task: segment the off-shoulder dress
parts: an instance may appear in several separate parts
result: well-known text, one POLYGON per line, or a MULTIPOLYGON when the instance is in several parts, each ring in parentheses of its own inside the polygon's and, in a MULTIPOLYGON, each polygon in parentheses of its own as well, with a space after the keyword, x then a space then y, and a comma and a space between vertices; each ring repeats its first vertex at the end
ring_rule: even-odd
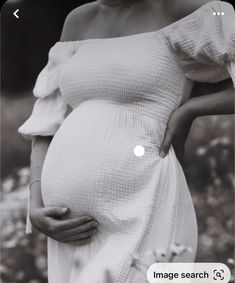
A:
MULTIPOLYGON (((172 147, 164 159, 159 156, 159 147, 162 141, 168 119, 173 111, 179 106, 182 96, 190 93, 194 82, 218 82, 231 77, 235 87, 235 16, 233 7, 226 2, 214 1, 204 5, 191 14, 159 30, 114 38, 98 39, 87 39, 78 41, 58 42, 50 49, 48 62, 38 77, 33 92, 36 99, 31 115, 18 130, 24 137, 29 139, 36 135, 46 136, 50 135, 54 136, 48 150, 43 166, 41 180, 42 197, 45 205, 59 205, 69 207, 73 216, 84 215, 92 215, 99 223, 98 232, 89 244, 82 246, 76 246, 60 243, 52 239, 48 238, 48 274, 50 283, 146 283, 145 267, 157 261, 169 261, 171 246, 175 243, 190 247, 192 251, 175 257, 173 261, 194 262, 197 246, 197 226, 194 207, 184 173, 172 147), (145 150, 141 156, 136 156, 133 149, 140 144, 145 150), (68 106, 72 107, 72 112, 66 116, 68 106), (223 10, 224 15, 216 15, 223 10)), ((31 227, 28 220, 28 232, 31 227)))

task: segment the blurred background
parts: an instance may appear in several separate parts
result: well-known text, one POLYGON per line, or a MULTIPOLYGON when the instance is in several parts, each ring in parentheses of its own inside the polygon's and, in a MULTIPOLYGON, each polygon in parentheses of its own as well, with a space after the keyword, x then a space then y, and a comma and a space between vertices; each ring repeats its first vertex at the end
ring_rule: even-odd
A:
MULTIPOLYGON (((67 14, 76 7, 91 1, 67 0, 34 1, 30 0, 11 0, 4 4, 1 11, 1 111, 2 115, 1 124, 1 180, 2 184, 1 193, 1 245, 2 257, 0 265, 1 283, 47 283, 46 240, 42 234, 35 232, 31 235, 25 235, 26 202, 29 174, 30 142, 25 140, 17 133, 17 129, 31 113, 35 99, 32 94, 32 90, 36 77, 46 63, 49 48, 59 39, 64 20, 67 14), (14 17, 13 12, 19 8, 19 19, 14 17)), ((234 271, 234 172, 234 120, 232 115, 197 118, 194 122, 187 145, 185 158, 182 164, 194 202, 198 221, 199 233, 199 241, 197 261, 208 262, 224 262, 234 271)))

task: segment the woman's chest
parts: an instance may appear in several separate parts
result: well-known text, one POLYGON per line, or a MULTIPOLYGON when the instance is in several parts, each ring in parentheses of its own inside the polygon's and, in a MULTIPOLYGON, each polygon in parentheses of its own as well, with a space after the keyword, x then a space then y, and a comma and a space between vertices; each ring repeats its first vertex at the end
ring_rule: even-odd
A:
POLYGON ((151 100, 155 101, 170 99, 177 97, 183 93, 185 85, 185 78, 181 69, 167 48, 161 41, 157 41, 155 37, 138 37, 127 36, 127 37, 99 40, 88 40, 82 41, 78 50, 68 62, 61 73, 60 80, 60 86, 62 94, 66 101, 76 101, 94 98, 99 98, 124 102, 129 102, 139 100, 151 100))

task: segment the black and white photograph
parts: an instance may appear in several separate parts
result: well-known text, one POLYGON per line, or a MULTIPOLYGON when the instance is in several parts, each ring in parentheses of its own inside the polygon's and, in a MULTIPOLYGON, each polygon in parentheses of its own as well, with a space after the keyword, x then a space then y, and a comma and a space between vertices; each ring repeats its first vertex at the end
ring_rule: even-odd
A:
POLYGON ((234 121, 235 69, 235 11, 232 2, 203 0, 120 0, 72 1, 7 0, 1 8, 1 250, 0 277, 1 283, 149 283, 178 282, 205 283, 218 282, 235 283, 234 243, 234 121), (167 278, 170 272, 160 273, 161 263, 171 268, 179 266, 178 276, 182 276, 181 268, 186 279, 167 278), (205 267, 204 276, 199 272, 184 269, 186 263, 205 267), (215 264, 212 278, 206 263, 215 264), (226 266, 218 276, 219 266, 226 266))

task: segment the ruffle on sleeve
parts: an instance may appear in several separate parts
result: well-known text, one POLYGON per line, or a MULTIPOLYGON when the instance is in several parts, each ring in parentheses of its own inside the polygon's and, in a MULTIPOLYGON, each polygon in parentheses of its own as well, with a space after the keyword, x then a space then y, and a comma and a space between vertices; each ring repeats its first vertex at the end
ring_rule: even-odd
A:
POLYGON ((204 5, 191 14, 171 25, 169 29, 163 29, 164 38, 167 44, 174 54, 176 58, 180 63, 187 78, 199 82, 218 82, 231 77, 235 88, 235 85, 235 19, 235 15, 233 6, 227 2, 219 1, 213 1, 204 5), (218 12, 223 12, 225 15, 217 15, 218 12))
POLYGON ((29 118, 18 128, 18 132, 26 139, 31 140, 33 136, 37 135, 46 136, 54 135, 60 126, 64 119, 67 111, 67 105, 62 97, 60 92, 59 85, 60 74, 64 66, 76 51, 76 43, 72 41, 67 42, 58 42, 50 49, 48 59, 47 65, 43 69, 38 76, 33 90, 33 94, 37 99, 34 104, 32 112, 29 118))
POLYGON ((53 136, 56 132, 60 126, 64 119, 65 114, 67 110, 67 106, 61 97, 60 91, 57 89, 54 93, 44 98, 38 98, 34 104, 31 116, 25 121, 23 125, 18 128, 18 132, 26 139, 30 140, 33 136, 37 135, 44 136, 53 136))

